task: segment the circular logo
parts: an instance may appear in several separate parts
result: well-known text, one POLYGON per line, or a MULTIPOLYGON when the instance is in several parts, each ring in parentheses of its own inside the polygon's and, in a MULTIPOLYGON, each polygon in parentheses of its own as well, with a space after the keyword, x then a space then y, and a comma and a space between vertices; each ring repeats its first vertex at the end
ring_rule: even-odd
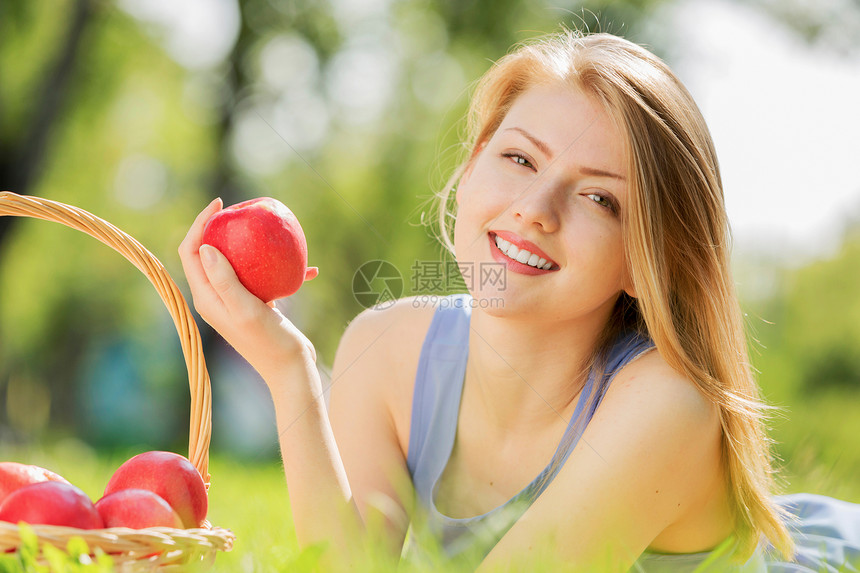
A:
POLYGON ((392 305, 401 295, 403 291, 403 279, 399 271, 392 263, 382 260, 374 260, 362 264, 355 272, 352 283, 353 294, 358 303, 365 308, 377 308, 382 309, 392 305))

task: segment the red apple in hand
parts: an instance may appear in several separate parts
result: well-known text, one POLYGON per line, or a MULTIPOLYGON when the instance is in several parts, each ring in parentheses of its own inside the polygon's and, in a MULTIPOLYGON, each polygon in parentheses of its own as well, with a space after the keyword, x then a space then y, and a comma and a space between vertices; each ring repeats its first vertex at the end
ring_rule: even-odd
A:
POLYGON ((134 529, 141 529, 158 526, 176 528, 183 528, 183 523, 179 516, 163 498, 149 490, 139 489, 125 489, 103 496, 94 506, 102 518, 105 527, 126 527, 134 529))
POLYGON ((38 483, 48 481, 54 481, 68 483, 63 477, 49 470, 35 465, 31 465, 14 462, 0 462, 0 504, 10 494, 21 487, 34 483, 38 483))
POLYGON ((134 456, 119 467, 110 479, 104 493, 105 498, 114 492, 130 489, 145 489, 153 492, 165 500, 179 516, 185 529, 200 527, 205 519, 208 508, 208 499, 206 489, 201 475, 188 459, 178 454, 161 451, 151 451, 134 456))
POLYGON ((307 267, 308 257, 306 239, 298 220, 289 208, 275 198, 263 197, 242 202, 215 213, 207 222, 203 232, 203 243, 215 247, 228 259, 242 284, 253 294, 267 303, 293 294, 298 290, 304 281, 317 277, 318 267, 307 267))
POLYGON ((80 529, 99 529, 103 527, 103 522, 93 503, 85 493, 76 487, 67 483, 52 481, 48 481, 24 486, 10 494, 0 506, 0 520, 15 523, 22 521, 31 524, 40 524, 72 527, 80 529))

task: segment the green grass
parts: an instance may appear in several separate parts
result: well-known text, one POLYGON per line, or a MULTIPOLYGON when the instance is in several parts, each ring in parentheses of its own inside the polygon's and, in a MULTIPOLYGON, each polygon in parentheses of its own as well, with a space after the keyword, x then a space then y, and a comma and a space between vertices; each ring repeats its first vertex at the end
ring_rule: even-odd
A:
POLYGON ((811 396, 798 396, 786 401, 783 418, 775 421, 772 435, 777 443, 777 452, 783 461, 783 476, 787 483, 786 492, 807 492, 828 495, 856 503, 860 503, 860 450, 860 392, 846 392, 829 391, 811 396))
MULTIPOLYGON (((240 462, 224 457, 215 456, 210 461, 211 476, 209 521, 215 526, 230 529, 237 537, 235 549, 229 552, 219 552, 212 571, 238 572, 294 569, 293 565, 311 561, 314 552, 299 553, 291 523, 288 497, 282 470, 277 461, 263 462, 240 462)), ((0 459, 36 464, 58 472, 84 491, 94 500, 99 498, 112 472, 126 459, 137 452, 112 455, 101 455, 77 440, 62 440, 46 448, 0 449, 0 459)))
MULTIPOLYGON (((298 549, 290 516, 289 500, 280 463, 276 460, 249 462, 216 455, 210 462, 211 483, 209 519, 213 525, 232 530, 236 536, 235 548, 229 552, 220 552, 209 571, 237 573, 271 571, 311 572, 325 569, 320 564, 320 548, 298 549)), ((780 402, 785 409, 784 417, 775 421, 774 436, 778 443, 777 451, 784 460, 783 472, 788 492, 804 491, 828 495, 860 503, 860 483, 855 477, 860 474, 860 419, 856 414, 860 409, 860 392, 831 392, 813 396, 790 396, 780 402)), ((48 446, 17 449, 0 446, 0 459, 34 463, 57 471, 97 500, 113 470, 134 452, 112 455, 100 454, 76 440, 63 440, 48 446)), ((379 557, 371 548, 365 563, 354 563, 354 571, 380 571, 379 557)), ((95 566, 66 568, 69 573, 97 573, 105 570, 95 566)), ((8 557, 0 561, 0 572, 25 570, 9 562, 8 557)), ((425 570, 438 570, 438 562, 425 570)), ((543 566, 542 570, 553 570, 553 566, 543 566)))

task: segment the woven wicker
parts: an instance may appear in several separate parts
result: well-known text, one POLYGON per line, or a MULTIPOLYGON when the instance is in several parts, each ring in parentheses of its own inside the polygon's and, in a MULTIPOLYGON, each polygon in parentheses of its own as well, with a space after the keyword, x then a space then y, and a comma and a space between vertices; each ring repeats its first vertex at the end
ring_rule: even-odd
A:
MULTIPOLYGON (((210 481, 208 452, 211 434, 211 390, 198 329, 183 295, 158 259, 133 238, 113 225, 79 208, 36 197, 19 195, 9 192, 0 192, 0 215, 29 217, 60 223, 90 235, 114 249, 136 266, 153 284, 164 302, 176 326, 188 372, 191 400, 188 458, 201 474, 208 490, 210 481)), ((229 530, 212 527, 207 522, 204 527, 195 529, 151 528, 140 530, 117 528, 86 530, 58 526, 36 525, 31 526, 41 544, 50 544, 64 549, 71 537, 82 537, 91 549, 99 548, 112 555, 119 571, 164 571, 194 561, 212 561, 218 551, 230 551, 235 536, 229 530)), ((20 542, 18 525, 0 522, 0 552, 16 548, 20 542)))

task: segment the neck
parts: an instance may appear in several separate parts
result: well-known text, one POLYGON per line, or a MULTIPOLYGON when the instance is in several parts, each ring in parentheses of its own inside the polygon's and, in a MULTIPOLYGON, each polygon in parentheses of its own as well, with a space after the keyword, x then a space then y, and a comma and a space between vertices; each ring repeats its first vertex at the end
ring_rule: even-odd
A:
POLYGON ((477 308, 472 312, 469 352, 463 401, 464 407, 475 408, 498 435, 518 435, 527 434, 568 422, 586 379, 588 366, 598 340, 608 317, 599 316, 574 324, 566 322, 537 322, 533 320, 493 316, 477 308))

